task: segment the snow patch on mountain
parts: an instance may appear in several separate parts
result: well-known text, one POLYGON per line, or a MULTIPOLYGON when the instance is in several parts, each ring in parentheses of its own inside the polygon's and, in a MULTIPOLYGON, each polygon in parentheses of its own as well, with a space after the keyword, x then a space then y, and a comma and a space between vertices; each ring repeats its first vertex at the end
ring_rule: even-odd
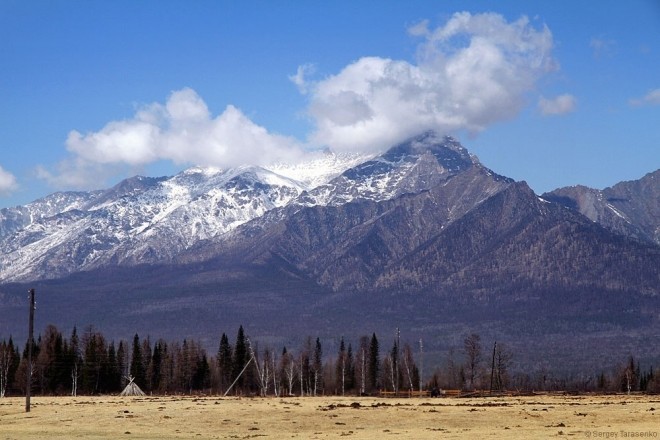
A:
POLYGON ((310 190, 328 182, 342 173, 346 170, 366 161, 374 157, 374 155, 369 155, 353 153, 345 153, 337 154, 325 149, 324 151, 316 151, 308 153, 303 160, 295 163, 285 163, 279 162, 263 167, 278 175, 290 178, 303 186, 306 190, 310 190))
POLYGON ((367 157, 356 155, 340 155, 319 152, 311 154, 305 162, 290 165, 276 164, 269 167, 243 166, 225 170, 211 167, 192 167, 170 178, 147 178, 138 176, 124 181, 109 190, 86 193, 57 193, 23 207, 1 210, 0 215, 0 282, 57 277, 72 271, 89 269, 110 263, 131 264, 166 261, 199 241, 216 238, 269 211, 289 204, 307 190, 327 181, 367 157))
POLYGON ((134 177, 123 181, 108 190, 85 193, 57 193, 22 207, 2 211, 0 219, 0 282, 59 277, 77 271, 93 269, 104 265, 154 263, 171 261, 182 252, 205 240, 221 241, 239 226, 288 206, 337 206, 357 200, 384 201, 407 194, 415 194, 442 184, 474 166, 480 172, 490 173, 454 139, 430 132, 401 143, 381 155, 336 154, 326 151, 312 152, 300 162, 290 164, 278 163, 264 167, 244 166, 228 169, 195 166, 169 178, 134 177))

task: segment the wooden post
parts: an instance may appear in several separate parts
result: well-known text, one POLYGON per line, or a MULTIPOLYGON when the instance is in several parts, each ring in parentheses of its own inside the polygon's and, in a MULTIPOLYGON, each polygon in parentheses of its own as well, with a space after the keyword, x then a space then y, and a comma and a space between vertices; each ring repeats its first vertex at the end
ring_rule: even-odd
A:
POLYGON ((400 330, 397 326, 396 331, 396 350, 394 362, 394 368, 393 391, 397 394, 399 390, 399 372, 400 350, 400 330))
POLYGON ((33 344, 34 322, 35 298, 35 289, 31 288, 29 291, 30 298, 29 299, 29 327, 28 346, 27 369, 26 399, 26 412, 30 412, 31 385, 32 371, 32 358, 33 344))
POLYGON ((423 364, 424 366, 423 359, 423 343, 421 337, 419 341, 420 353, 420 361, 419 382, 419 389, 420 393, 422 392, 423 388, 423 364))
POLYGON ((493 349, 492 361, 491 370, 490 389, 490 393, 488 393, 492 395, 493 391, 493 384, 495 369, 495 365, 496 347, 497 345, 495 341, 493 349))
POLYGON ((243 368, 234 381, 229 387, 224 394, 223 397, 226 397, 229 392, 245 371, 250 363, 254 360, 254 356, 251 356, 250 358, 243 368))

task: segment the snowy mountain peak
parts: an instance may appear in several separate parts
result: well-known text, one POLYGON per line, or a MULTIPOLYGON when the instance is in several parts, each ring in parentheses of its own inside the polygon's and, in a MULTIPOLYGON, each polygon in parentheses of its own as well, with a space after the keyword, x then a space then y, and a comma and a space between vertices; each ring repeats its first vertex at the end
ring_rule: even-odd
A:
POLYGON ((61 276, 76 271, 91 269, 108 264, 132 264, 170 261, 202 240, 222 241, 224 236, 243 224, 264 216, 267 212, 290 205, 307 206, 338 206, 357 200, 381 201, 429 189, 478 164, 455 139, 428 132, 397 145, 380 156, 322 151, 311 152, 296 163, 279 163, 267 166, 242 166, 226 169, 207 167, 191 167, 172 177, 153 178, 138 176, 125 180, 106 190, 89 193, 57 193, 33 204, 0 213, 0 281, 12 281, 61 276))
POLYGON ((334 179, 305 193, 300 197, 299 202, 304 205, 341 205, 357 199, 366 199, 376 201, 387 200, 408 193, 416 193, 430 188, 474 166, 482 168, 478 160, 474 157, 454 138, 440 135, 432 130, 398 144, 381 155, 372 158, 347 169, 334 179))
POLYGON ((387 160, 394 162, 406 160, 406 158, 419 156, 420 154, 431 153, 443 167, 454 172, 469 168, 471 166, 478 163, 476 157, 471 155, 456 139, 450 136, 442 136, 433 131, 429 131, 412 138, 390 149, 383 157, 387 160))
POLYGON ((367 155, 356 153, 335 153, 329 150, 321 150, 308 153, 302 160, 294 163, 277 163, 263 167, 281 176, 287 177, 300 183, 308 190, 328 182, 339 175, 346 170, 370 159, 375 155, 367 155))

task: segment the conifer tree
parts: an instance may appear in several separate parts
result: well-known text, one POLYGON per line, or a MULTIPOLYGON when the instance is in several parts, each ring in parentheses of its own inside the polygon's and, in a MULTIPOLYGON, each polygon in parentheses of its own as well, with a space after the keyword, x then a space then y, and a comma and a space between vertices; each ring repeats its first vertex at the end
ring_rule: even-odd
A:
POLYGON ((238 389, 244 388, 246 383, 245 376, 238 377, 248 361, 248 353, 247 342, 242 324, 239 328, 237 335, 232 362, 232 380, 238 379, 235 386, 238 389))
POLYGON ((148 383, 149 381, 150 390, 154 390, 158 391, 160 389, 162 372, 164 357, 165 342, 162 340, 158 340, 154 346, 153 352, 147 373, 148 383))
POLYGON ((349 343, 346 355, 346 373, 345 386, 346 390, 353 390, 355 387, 355 365, 352 347, 353 346, 349 343))
POLYGON ((369 348, 369 354, 367 374, 368 376, 368 383, 369 389, 373 391, 378 389, 378 383, 380 368, 380 363, 379 342, 374 332, 372 336, 369 348))
POLYGON ((233 371, 232 354, 232 349, 227 336, 224 332, 221 336, 217 359, 217 365, 220 382, 220 388, 222 393, 231 384, 233 371))
POLYGON ((319 338, 317 337, 315 345, 313 364, 312 366, 313 370, 313 393, 316 397, 317 393, 324 391, 323 390, 323 375, 322 352, 322 346, 319 338))
POLYGON ((125 382, 125 378, 129 373, 129 359, 127 342, 120 340, 117 350, 117 361, 118 367, 120 371, 121 382, 120 388, 122 388, 126 385, 125 382))
POLYGON ((146 377, 146 372, 144 367, 144 363, 142 353, 142 348, 138 334, 136 333, 133 340, 132 353, 130 367, 130 375, 134 378, 134 382, 141 388, 145 387, 146 377))
POLYGON ((107 387, 106 391, 112 393, 116 392, 121 391, 121 369, 119 365, 116 348, 113 340, 109 345, 108 350, 107 387))
POLYGON ((143 390, 149 392, 152 390, 151 384, 148 377, 148 373, 150 365, 152 358, 152 352, 150 339, 148 334, 147 336, 141 343, 141 351, 142 365, 142 369, 144 373, 144 386, 143 390))
POLYGON ((105 389, 104 376, 104 368, 107 364, 107 349, 105 339, 101 333, 93 331, 91 326, 83 337, 84 353, 82 371, 82 382, 84 392, 91 394, 97 394, 105 389))
POLYGON ((195 367, 195 371, 193 375, 193 381, 192 388, 195 390, 203 390, 209 386, 210 374, 210 368, 208 360, 206 353, 202 352, 198 354, 197 359, 195 367))

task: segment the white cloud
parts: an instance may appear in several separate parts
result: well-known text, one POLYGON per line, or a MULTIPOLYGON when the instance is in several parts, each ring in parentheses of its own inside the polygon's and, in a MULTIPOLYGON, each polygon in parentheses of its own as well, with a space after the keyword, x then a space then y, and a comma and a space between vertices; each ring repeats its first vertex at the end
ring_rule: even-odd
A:
MULTIPOLYGON (((508 23, 500 14, 472 14, 465 12, 456 14, 444 24, 433 29, 427 19, 410 27, 407 33, 421 39, 415 62, 375 57, 360 58, 337 73, 317 81, 309 80, 316 68, 310 64, 301 65, 289 78, 309 100, 307 111, 315 126, 306 141, 340 150, 372 151, 386 148, 399 141, 427 129, 434 129, 444 133, 463 131, 476 133, 496 122, 512 118, 520 111, 539 78, 557 67, 551 56, 553 44, 552 35, 547 26, 533 27, 526 17, 508 23)), ((244 164, 267 164, 274 161, 289 161, 303 155, 303 145, 296 139, 271 133, 248 118, 236 107, 229 105, 217 116, 212 115, 202 98, 192 89, 186 88, 172 93, 164 103, 153 103, 140 108, 132 118, 110 122, 97 131, 85 133, 71 131, 65 141, 70 157, 49 169, 40 167, 38 175, 59 188, 86 188, 103 186, 107 177, 139 170, 153 162, 168 161, 183 165, 206 165, 224 168, 244 164)))
POLYGON ((307 86, 308 82, 305 77, 315 72, 316 68, 313 64, 309 63, 308 64, 300 65, 297 69, 296 75, 290 75, 289 80, 294 83, 302 94, 307 93, 307 86))
POLYGON ((634 106, 653 105, 660 105, 660 88, 651 90, 644 96, 640 98, 636 98, 629 100, 630 105, 634 106))
POLYGON ((72 156, 59 164, 54 172, 41 168, 39 172, 40 177, 59 187, 70 187, 85 188, 101 184, 100 179, 127 167, 141 167, 160 160, 168 160, 178 164, 184 164, 229 167, 244 164, 265 164, 278 160, 287 160, 298 156, 301 151, 300 144, 293 138, 272 134, 246 117, 239 109, 230 105, 218 116, 214 118, 203 100, 192 89, 186 88, 172 93, 165 104, 153 103, 139 110, 132 119, 110 122, 99 131, 84 134, 74 131, 69 133, 66 144, 72 156))
POLYGON ((407 30, 410 34, 424 37, 424 42, 419 45, 417 63, 376 57, 366 57, 353 62, 338 73, 316 82, 306 82, 303 75, 297 75, 310 96, 308 111, 315 123, 315 130, 310 137, 313 143, 324 144, 338 150, 347 149, 370 150, 383 148, 425 129, 435 129, 444 133, 460 131, 479 132, 494 123, 514 117, 525 103, 526 93, 533 89, 538 78, 557 67, 551 57, 553 42, 551 33, 547 27, 534 28, 525 16, 510 24, 499 14, 472 14, 464 12, 455 14, 446 24, 431 30, 425 20, 407 30))
POLYGON ((568 113, 574 111, 577 103, 577 101, 575 97, 569 94, 563 94, 551 99, 547 99, 544 97, 539 98, 538 107, 543 115, 559 115, 568 113))
POLYGON ((616 50, 616 43, 614 40, 608 39, 601 37, 594 37, 590 40, 590 44, 589 44, 593 51, 593 56, 598 59, 600 58, 613 56, 616 50))
POLYGON ((410 35, 419 37, 424 36, 428 36, 430 32, 428 27, 429 23, 429 19, 425 19, 407 28, 407 30, 410 35))
POLYGON ((5 170, 0 166, 0 195, 7 195, 16 190, 18 187, 17 181, 15 176, 9 172, 5 170))

